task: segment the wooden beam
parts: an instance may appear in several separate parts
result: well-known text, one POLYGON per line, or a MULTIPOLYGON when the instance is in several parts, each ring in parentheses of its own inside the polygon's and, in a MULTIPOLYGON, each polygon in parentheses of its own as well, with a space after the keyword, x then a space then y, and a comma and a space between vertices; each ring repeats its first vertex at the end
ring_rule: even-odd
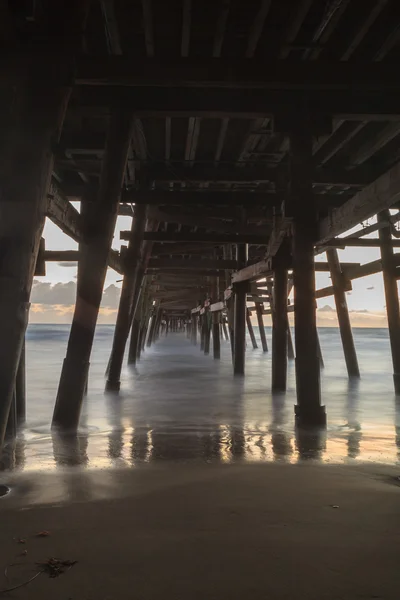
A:
POLYGON ((390 208, 400 197, 400 162, 392 167, 389 171, 355 195, 341 207, 333 210, 331 214, 320 222, 319 235, 319 243, 327 241, 348 230, 357 225, 361 222, 370 218, 386 208, 390 208))
MULTIPOLYGON (((82 238, 82 232, 81 217, 79 213, 60 191, 53 179, 49 189, 47 211, 46 215, 64 232, 75 241, 80 242, 82 238)), ((122 265, 118 251, 110 250, 108 265, 117 272, 122 274, 122 265)), ((67 261, 66 257, 53 260, 67 261)), ((72 259, 77 261, 77 258, 72 259)))
MULTIPOLYGON (((80 85, 101 85, 176 87, 216 87, 278 90, 285 89, 297 89, 304 90, 315 89, 370 90, 381 92, 392 90, 399 90, 400 82, 393 75, 393 63, 386 63, 323 61, 307 61, 295 62, 280 60, 275 61, 215 58, 204 59, 184 58, 173 60, 161 57, 132 62, 130 56, 110 56, 104 57, 81 55, 77 61, 76 83, 80 85)), ((144 12, 146 27, 146 43, 148 54, 154 53, 154 44, 150 37, 151 16, 144 12)), ((151 0, 143 0, 143 5, 148 9, 151 0)), ((10 59, 10 67, 15 66, 10 59)))
MULTIPOLYGON (((302 92, 293 89, 281 90, 271 90, 253 89, 250 95, 246 89, 216 88, 203 89, 199 88, 163 88, 161 93, 159 87, 81 86, 77 98, 73 98, 70 104, 69 112, 81 115, 107 117, 111 107, 130 108, 135 106, 135 115, 139 118, 155 117, 160 118, 170 117, 183 118, 195 117, 248 119, 271 118, 281 113, 283 107, 289 107, 301 101, 302 92)), ((311 111, 321 114, 332 114, 340 121, 348 120, 371 121, 400 121, 399 100, 400 93, 380 94, 373 90, 358 91, 353 89, 350 95, 347 90, 321 90, 314 89, 308 91, 307 96, 311 111)))
POLYGON ((390 123, 380 131, 371 139, 371 138, 350 156, 349 161, 351 165, 361 165, 373 156, 377 152, 397 136, 400 135, 400 123, 394 124, 390 123))
MULTIPOLYGON (((157 232, 145 232, 144 237, 145 240, 149 240, 166 243, 177 242, 209 243, 213 244, 238 243, 246 243, 256 245, 266 245, 268 241, 267 235, 236 234, 217 234, 209 233, 187 232, 178 232, 161 231, 157 232)), ((131 236, 130 231, 120 231, 120 238, 123 240, 129 240, 131 236)))
POLYGON ((152 13, 152 4, 151 0, 142 0, 143 20, 145 35, 145 43, 147 56, 150 57, 154 56, 155 49, 154 48, 153 20, 152 13))
POLYGON ((222 0, 222 4, 219 15, 217 20, 215 32, 214 36, 213 49, 213 57, 220 57, 221 55, 225 32, 229 12, 230 4, 230 0, 222 0))
POLYGON ((81 219, 79 212, 77 211, 63 194, 53 179, 48 192, 48 203, 46 216, 50 218, 62 231, 77 242, 81 239, 82 232, 81 219))
MULTIPOLYGON (((232 165, 221 167, 205 164, 196 164, 192 167, 181 163, 166 165, 162 163, 142 166, 148 180, 153 181, 176 182, 203 182, 250 183, 275 182, 280 179, 281 171, 278 167, 269 167, 264 164, 236 168, 232 165)), ((315 168, 312 175, 313 183, 324 185, 334 184, 339 185, 361 187, 371 182, 371 172, 361 168, 355 169, 350 171, 341 169, 315 168)))
POLYGON ((246 52, 245 54, 246 58, 252 58, 254 55, 260 38, 264 27, 264 24, 271 6, 272 0, 260 0, 260 4, 259 9, 255 17, 250 30, 248 39, 246 52))
POLYGON ((204 259, 200 260, 172 259, 164 259, 150 258, 147 269, 148 271, 155 270, 171 269, 196 270, 216 270, 235 269, 237 265, 236 260, 230 260, 204 259))
MULTIPOLYGON (((327 242, 326 245, 333 248, 358 247, 365 247, 378 248, 380 247, 380 243, 379 239, 364 239, 349 237, 344 238, 336 238, 327 242)), ((400 240, 391 240, 391 246, 394 248, 400 248, 400 240)))
POLYGON ((183 0, 183 5, 182 28, 181 51, 181 57, 188 57, 189 53, 190 41, 191 17, 191 0, 183 0))
POLYGON ((378 17, 387 4, 389 0, 375 0, 375 1, 369 13, 366 17, 361 23, 356 34, 352 37, 351 42, 344 53, 341 55, 341 60, 345 61, 349 60, 355 51, 363 40, 378 17))
POLYGON ((220 220, 207 217, 201 217, 197 215, 175 214, 171 214, 153 208, 149 211, 149 215, 154 219, 160 222, 178 223, 182 225, 187 225, 191 227, 202 227, 216 232, 236 234, 251 234, 258 235, 263 234, 268 235, 269 229, 262 230, 261 228, 254 226, 240 226, 235 223, 225 222, 220 220))

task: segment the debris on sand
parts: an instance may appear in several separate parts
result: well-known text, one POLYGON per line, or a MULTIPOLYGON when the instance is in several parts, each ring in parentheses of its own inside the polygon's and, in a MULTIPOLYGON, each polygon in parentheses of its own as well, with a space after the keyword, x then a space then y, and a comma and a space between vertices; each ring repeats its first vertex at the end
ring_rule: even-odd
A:
POLYGON ((41 531, 36 534, 36 537, 46 537, 50 536, 50 532, 45 530, 41 531))
POLYGON ((62 560, 54 558, 49 558, 46 562, 41 562, 35 563, 41 568, 41 572, 46 573, 52 578, 58 577, 77 563, 77 561, 66 560, 62 560))

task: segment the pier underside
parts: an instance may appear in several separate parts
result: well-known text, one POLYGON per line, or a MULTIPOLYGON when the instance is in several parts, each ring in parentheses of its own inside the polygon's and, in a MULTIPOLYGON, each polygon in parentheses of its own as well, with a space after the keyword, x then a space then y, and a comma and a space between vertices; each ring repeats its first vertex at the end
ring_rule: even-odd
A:
POLYGON ((355 2, 351 0, 312 1, 266 0, 207 2, 192 0, 124 2, 109 0, 43 2, 10 4, 4 9, 1 42, 7 51, 0 65, 2 139, 0 177, 0 443, 15 435, 26 414, 24 342, 33 277, 45 273, 46 261, 78 262, 76 302, 69 339, 54 398, 53 430, 77 432, 85 396, 90 390, 91 354, 107 268, 115 270, 122 278, 121 298, 109 361, 105 361, 106 391, 123 395, 123 360, 133 366, 160 337, 181 332, 183 343, 191 343, 215 361, 221 361, 221 343, 229 339, 232 359, 232 386, 242 387, 247 365, 246 329, 253 349, 271 352, 272 378, 264 392, 286 392, 291 367, 296 381, 295 417, 298 429, 325 428, 328 420, 320 373, 323 362, 316 324, 317 299, 334 296, 346 369, 351 383, 361 376, 346 299, 355 279, 382 271, 389 328, 394 392, 400 394, 400 317, 397 281, 399 277, 400 136, 399 17, 396 0, 355 2), (46 217, 79 244, 77 251, 48 249, 42 235, 46 217), (382 258, 366 264, 341 262, 337 249, 348 247, 378 247, 382 258), (119 250, 112 249, 116 222, 120 215, 131 217, 131 229, 122 232, 119 250), (327 271, 332 285, 316 290, 315 271, 327 271), (263 316, 272 317, 272 344, 266 340, 263 316), (294 340, 288 322, 290 312, 294 312, 294 340), (253 331, 257 319, 259 339, 253 331), (326 252, 326 260, 314 260, 326 252))

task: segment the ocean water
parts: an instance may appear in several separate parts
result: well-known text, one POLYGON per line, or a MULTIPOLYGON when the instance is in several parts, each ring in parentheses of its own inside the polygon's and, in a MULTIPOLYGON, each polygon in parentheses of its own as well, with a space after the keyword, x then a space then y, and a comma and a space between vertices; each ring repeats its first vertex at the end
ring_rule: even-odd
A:
MULTIPOLYGON (((88 394, 83 407, 80 429, 77 436, 61 437, 51 433, 50 426, 60 373, 68 339, 69 327, 65 325, 30 325, 27 332, 27 421, 15 442, 8 445, 2 459, 2 468, 29 471, 48 471, 80 465, 86 469, 107 469, 111 467, 129 467, 157 461, 204 461, 208 462, 269 461, 297 462, 311 460, 333 463, 368 461, 390 464, 398 463, 400 450, 400 399, 394 396, 388 331, 384 329, 353 329, 362 378, 356 382, 348 380, 338 329, 328 328, 318 330, 325 366, 321 373, 322 397, 327 411, 328 431, 311 434, 294 430, 295 383, 294 362, 289 360, 287 393, 271 395, 271 354, 252 348, 248 339, 246 355, 246 377, 233 377, 229 343, 222 340, 221 361, 215 361, 192 345, 183 333, 171 333, 146 350, 135 368, 124 366, 120 394, 104 394, 105 374, 113 337, 113 326, 98 326, 91 362, 88 394)), ((267 340, 271 346, 271 330, 267 328, 267 340)))

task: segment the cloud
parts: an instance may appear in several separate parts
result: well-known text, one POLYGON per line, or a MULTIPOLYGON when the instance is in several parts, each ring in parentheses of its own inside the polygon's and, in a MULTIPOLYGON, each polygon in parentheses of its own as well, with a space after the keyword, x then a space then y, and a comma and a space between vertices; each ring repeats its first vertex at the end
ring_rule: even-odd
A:
POLYGON ((58 266, 66 268, 75 268, 78 266, 78 262, 76 261, 69 261, 67 262, 58 262, 57 265, 58 266))
POLYGON ((67 283, 58 283, 54 285, 45 282, 41 282, 34 280, 32 289, 31 298, 31 303, 50 305, 70 305, 75 303, 76 295, 76 283, 71 281, 67 283))
MULTIPOLYGON (((75 281, 71 281, 67 283, 57 283, 53 285, 49 283, 34 280, 31 295, 31 303, 39 305, 66 306, 70 306, 75 304, 77 287, 75 281)), ((112 284, 105 289, 103 293, 102 303, 102 307, 114 309, 118 308, 120 293, 120 288, 112 284)))

